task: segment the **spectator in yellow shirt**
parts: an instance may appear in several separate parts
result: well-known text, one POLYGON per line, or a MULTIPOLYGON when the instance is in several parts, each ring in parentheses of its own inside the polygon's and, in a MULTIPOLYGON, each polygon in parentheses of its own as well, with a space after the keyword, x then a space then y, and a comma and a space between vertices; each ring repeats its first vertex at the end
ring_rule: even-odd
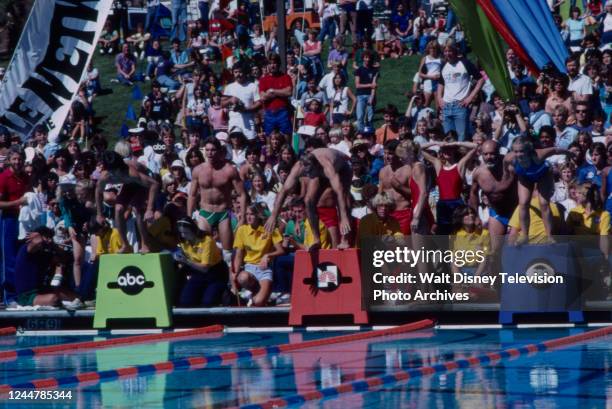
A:
POLYGON ((608 211, 603 210, 599 193, 597 186, 590 183, 584 183, 578 186, 576 193, 576 198, 577 206, 569 212, 567 220, 568 227, 571 233, 577 235, 599 235, 600 239, 599 246, 605 259, 609 260, 610 246, 609 240, 611 216, 608 211))
POLYGON ((463 206, 455 210, 453 214, 453 220, 455 227, 455 231, 450 240, 450 248, 454 251, 462 250, 463 251, 484 251, 487 257, 484 262, 480 263, 477 262, 467 263, 463 266, 458 266, 454 263, 451 263, 451 270, 453 273, 466 272, 475 275, 481 275, 485 270, 488 264, 488 256, 490 249, 490 237, 487 229, 483 229, 479 222, 478 216, 475 210, 467 206, 463 206))
POLYGON ((186 281, 182 288, 179 298, 178 305, 187 307, 194 306, 211 307, 221 304, 224 291, 228 288, 229 272, 227 265, 223 260, 222 253, 210 235, 200 231, 194 221, 189 218, 182 218, 177 223, 177 228, 180 241, 178 250, 172 256, 182 267, 181 271, 186 275, 186 281))
MULTIPOLYGON (((544 223, 540 206, 539 193, 535 186, 528 209, 529 213, 529 219, 528 244, 544 244, 549 242, 544 223)), ((509 244, 514 244, 520 235, 521 231, 520 222, 519 209, 517 206, 511 217, 508 225, 509 229, 509 244)), ((557 203, 551 203, 550 207, 552 219, 552 234, 559 234, 563 232, 564 226, 563 214, 559 209, 557 203)))
MULTIPOLYGON (((314 235, 308 219, 305 216, 305 202, 301 199, 294 199, 291 204, 291 211, 293 219, 288 222, 284 231, 284 236, 288 238, 289 244, 297 249, 306 250, 314 243, 314 235)), ((332 249, 331 240, 329 232, 322 221, 319 221, 319 228, 321 240, 320 249, 332 249)))
POLYGON ((382 239, 387 239, 391 238, 396 239, 400 239, 404 237, 399 224, 396 219, 390 216, 395 204, 392 198, 386 192, 380 192, 372 200, 372 206, 376 212, 364 216, 360 221, 357 238, 357 247, 360 247, 363 240, 375 238, 382 239))
POLYGON ((236 251, 234 262, 234 270, 237 274, 236 280, 240 287, 247 289, 254 294, 248 305, 265 306, 272 290, 272 272, 271 267, 274 257, 284 254, 282 244, 283 238, 277 228, 269 235, 265 230, 263 224, 266 221, 263 208, 260 204, 251 204, 246 211, 246 223, 236 230, 234 241, 234 247, 236 251))

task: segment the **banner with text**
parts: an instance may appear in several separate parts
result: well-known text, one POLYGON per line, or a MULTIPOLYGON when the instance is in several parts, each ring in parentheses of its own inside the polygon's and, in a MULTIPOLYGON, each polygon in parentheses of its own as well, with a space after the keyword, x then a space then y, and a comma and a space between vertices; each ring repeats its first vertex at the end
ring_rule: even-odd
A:
POLYGON ((15 132, 25 139, 29 136, 36 125, 46 123, 52 135, 59 133, 68 114, 71 102, 74 98, 93 53, 112 4, 112 0, 36 0, 8 68, 0 89, 0 124, 15 132))

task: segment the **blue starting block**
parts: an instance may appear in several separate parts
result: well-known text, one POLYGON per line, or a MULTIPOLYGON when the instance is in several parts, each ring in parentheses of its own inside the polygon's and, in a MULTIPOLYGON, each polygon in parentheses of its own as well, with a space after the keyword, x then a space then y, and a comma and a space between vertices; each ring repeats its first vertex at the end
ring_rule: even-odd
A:
POLYGON ((543 245, 504 246, 502 257, 502 272, 514 275, 532 277, 537 276, 544 277, 563 276, 563 283, 550 284, 542 283, 504 283, 501 288, 501 300, 499 318, 501 324, 513 324, 514 314, 533 313, 552 313, 567 312, 569 322, 584 322, 582 307, 582 285, 581 274, 577 259, 577 255, 573 243, 556 243, 543 245))

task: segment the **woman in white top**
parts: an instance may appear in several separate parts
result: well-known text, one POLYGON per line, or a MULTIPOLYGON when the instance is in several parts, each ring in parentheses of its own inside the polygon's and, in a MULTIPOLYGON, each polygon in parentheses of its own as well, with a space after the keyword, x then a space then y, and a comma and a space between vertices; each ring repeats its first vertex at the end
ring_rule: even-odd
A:
POLYGON ((440 56, 441 54, 441 50, 439 45, 434 39, 427 44, 425 51, 426 55, 422 59, 418 70, 420 79, 423 81, 423 90, 425 98, 424 105, 428 107, 430 105, 437 88, 438 81, 441 75, 442 60, 440 56))
POLYGON ((253 203, 261 203, 266 204, 267 210, 271 212, 274 207, 276 197, 276 193, 267 189, 266 184, 266 179, 264 175, 259 172, 255 172, 251 180, 252 186, 251 198, 253 203))
POLYGON ((566 163, 561 167, 560 171, 561 177, 559 181, 554 184, 554 191, 553 195, 550 200, 555 203, 561 203, 567 200, 569 196, 570 185, 576 174, 574 165, 570 163, 566 163))
POLYGON ((329 139, 330 141, 326 147, 337 150, 343 153, 348 157, 352 156, 351 155, 350 150, 351 146, 348 142, 343 139, 342 134, 342 129, 339 127, 335 127, 329 131, 329 139))
POLYGON ((231 155, 231 160, 239 169, 246 161, 246 137, 241 133, 237 132, 233 132, 229 134, 230 140, 230 144, 226 145, 228 150, 231 155))
POLYGON ((569 47, 572 52, 576 52, 581 51, 581 43, 583 39, 586 34, 586 27, 584 21, 584 19, 580 17, 581 12, 579 8, 574 6, 570 10, 570 18, 564 22, 564 26, 563 27, 568 29, 569 33, 569 47))
POLYGON ((265 35, 262 30, 261 25, 255 24, 253 27, 253 32, 251 35, 251 42, 254 53, 261 55, 265 55, 265 51, 267 40, 265 35))
POLYGON ((330 106, 329 110, 331 113, 331 118, 330 125, 340 125, 344 120, 349 120, 352 115, 355 105, 356 98, 350 88, 346 86, 344 76, 340 73, 336 73, 333 78, 333 87, 334 91, 330 100, 330 106), (349 100, 350 102, 350 109, 349 106, 349 100))

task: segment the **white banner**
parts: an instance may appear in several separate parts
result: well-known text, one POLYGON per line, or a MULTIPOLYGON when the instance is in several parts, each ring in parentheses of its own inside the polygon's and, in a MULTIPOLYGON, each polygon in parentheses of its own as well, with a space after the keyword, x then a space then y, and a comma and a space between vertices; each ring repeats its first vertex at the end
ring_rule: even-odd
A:
POLYGON ((59 133, 68 114, 71 102, 77 93, 79 84, 94 53, 98 40, 112 4, 112 0, 36 0, 0 88, 0 123, 21 136, 23 141, 29 137, 34 127, 45 122, 53 135, 59 133))

